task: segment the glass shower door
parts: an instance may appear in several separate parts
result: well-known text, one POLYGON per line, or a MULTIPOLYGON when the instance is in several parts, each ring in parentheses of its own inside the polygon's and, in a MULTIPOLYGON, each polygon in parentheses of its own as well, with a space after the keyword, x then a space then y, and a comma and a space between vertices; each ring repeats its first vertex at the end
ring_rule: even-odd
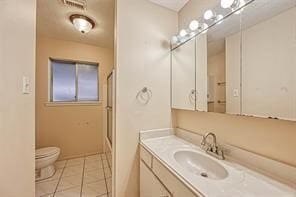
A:
POLYGON ((107 108, 106 106, 107 112, 107 136, 110 143, 112 146, 112 127, 113 121, 112 117, 113 97, 113 72, 108 76, 107 81, 107 108))

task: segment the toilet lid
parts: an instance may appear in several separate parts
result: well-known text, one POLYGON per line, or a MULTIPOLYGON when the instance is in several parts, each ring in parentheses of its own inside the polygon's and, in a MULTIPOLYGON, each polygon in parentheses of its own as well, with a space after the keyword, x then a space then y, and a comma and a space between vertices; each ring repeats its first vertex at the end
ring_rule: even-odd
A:
POLYGON ((40 158, 52 155, 57 153, 61 150, 59 148, 55 147, 47 147, 45 148, 41 148, 36 150, 35 153, 35 158, 40 158))

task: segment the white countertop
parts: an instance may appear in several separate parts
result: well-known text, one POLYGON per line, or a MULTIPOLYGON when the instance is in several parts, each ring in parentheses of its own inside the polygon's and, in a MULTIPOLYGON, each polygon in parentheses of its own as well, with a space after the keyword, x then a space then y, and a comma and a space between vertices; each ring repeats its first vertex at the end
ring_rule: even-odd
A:
POLYGON ((145 135, 140 137, 140 143, 166 166, 168 167, 170 171, 176 174, 187 185, 207 197, 261 197, 296 197, 296 190, 284 185, 233 162, 225 160, 219 160, 207 154, 197 146, 190 143, 175 136, 171 130, 164 134, 160 129, 159 131, 163 133, 153 131, 149 135, 149 132, 145 132, 145 135), (205 178, 192 173, 179 164, 174 157, 174 153, 181 150, 187 150, 199 153, 214 160, 224 167, 227 171, 228 175, 226 178, 219 180, 205 178))

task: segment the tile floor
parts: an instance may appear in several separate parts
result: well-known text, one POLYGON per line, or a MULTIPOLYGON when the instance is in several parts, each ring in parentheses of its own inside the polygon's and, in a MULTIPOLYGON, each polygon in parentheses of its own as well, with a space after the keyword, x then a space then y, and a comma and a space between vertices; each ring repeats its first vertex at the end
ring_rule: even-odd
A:
POLYGON ((59 161, 55 163, 56 169, 56 173, 51 178, 41 181, 36 182, 36 197, 111 197, 111 170, 108 160, 107 162, 106 154, 98 154, 85 157, 77 158, 63 161, 59 161))

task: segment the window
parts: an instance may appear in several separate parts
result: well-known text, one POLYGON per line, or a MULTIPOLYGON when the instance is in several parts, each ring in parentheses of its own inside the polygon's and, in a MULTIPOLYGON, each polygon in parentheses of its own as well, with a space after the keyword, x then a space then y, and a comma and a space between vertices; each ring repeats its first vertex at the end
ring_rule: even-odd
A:
POLYGON ((94 64, 68 61, 51 60, 51 90, 50 101, 55 102, 66 102, 89 101, 98 101, 99 97, 98 78, 99 80, 98 73, 98 64, 94 64))

